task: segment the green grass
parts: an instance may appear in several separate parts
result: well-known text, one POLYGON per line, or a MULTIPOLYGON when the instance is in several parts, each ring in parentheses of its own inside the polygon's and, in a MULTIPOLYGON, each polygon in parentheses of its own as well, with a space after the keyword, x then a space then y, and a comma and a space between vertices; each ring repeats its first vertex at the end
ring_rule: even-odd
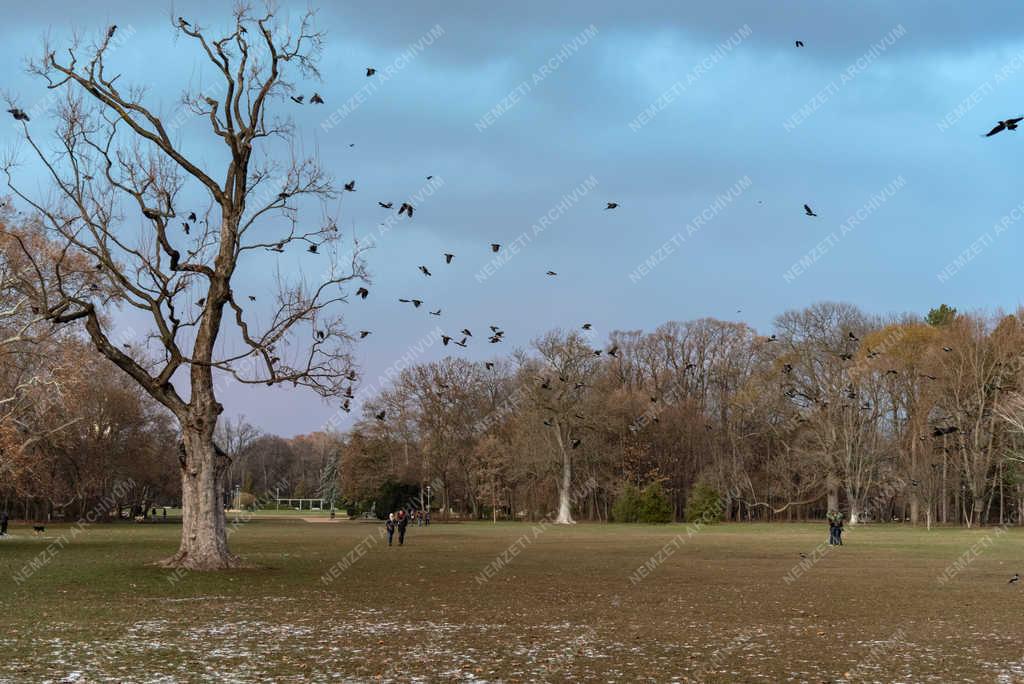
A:
POLYGON ((0 542, 0 604, 4 628, 0 633, 0 682, 50 681, 239 681, 409 680, 417 675, 430 681, 751 681, 1023 681, 1024 669, 1019 633, 1024 588, 1006 583, 1011 573, 1024 570, 1020 552, 1024 531, 942 529, 931 531, 893 526, 869 526, 848 530, 846 546, 825 553, 791 583, 783 578, 824 539, 824 525, 717 525, 689 534, 687 525, 538 527, 525 523, 469 523, 410 528, 406 547, 387 548, 378 525, 345 521, 332 524, 257 518, 232 533, 231 547, 260 568, 213 574, 192 573, 176 576, 149 563, 174 552, 180 528, 175 525, 93 525, 73 537, 70 525, 48 526, 45 537, 33 537, 28 527, 14 526, 12 538, 0 542), (936 579, 973 544, 981 553, 946 584, 936 579), (673 550, 636 584, 629 578, 661 548, 673 550), (22 582, 7 581, 52 548, 54 556, 22 582), (476 581, 487 566, 509 549, 506 565, 483 582, 476 581), (344 569, 336 564, 348 555, 354 561, 344 569))

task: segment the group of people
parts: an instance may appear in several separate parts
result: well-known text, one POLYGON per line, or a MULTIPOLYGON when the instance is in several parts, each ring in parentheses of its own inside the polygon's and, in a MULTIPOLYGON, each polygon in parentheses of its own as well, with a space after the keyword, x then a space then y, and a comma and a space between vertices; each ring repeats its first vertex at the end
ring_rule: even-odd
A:
POLYGON ((838 511, 830 511, 827 515, 829 526, 829 545, 843 545, 842 538, 844 516, 842 512, 838 511))
POLYGON ((430 515, 429 511, 400 510, 396 513, 390 513, 388 518, 385 524, 388 538, 388 546, 392 545, 394 533, 398 530, 398 544, 403 546, 406 530, 411 520, 415 519, 417 526, 430 525, 430 515))

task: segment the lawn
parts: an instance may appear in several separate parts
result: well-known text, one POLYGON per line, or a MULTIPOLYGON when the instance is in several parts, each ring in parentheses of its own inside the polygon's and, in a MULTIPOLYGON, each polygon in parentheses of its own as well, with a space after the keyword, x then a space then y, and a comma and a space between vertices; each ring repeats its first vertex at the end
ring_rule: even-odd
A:
POLYGON ((1024 568, 1020 552, 1024 531, 914 529, 894 526, 865 526, 848 531, 846 546, 821 553, 824 525, 619 526, 582 524, 569 528, 510 523, 463 523, 410 529, 406 546, 388 548, 374 524, 345 521, 316 525, 301 520, 257 519, 237 527, 230 544, 259 568, 218 574, 177 574, 147 564, 176 549, 177 525, 94 525, 73 534, 71 526, 51 525, 43 537, 33 537, 30 528, 15 525, 12 538, 0 541, 0 620, 0 682, 353 681, 584 681, 817 682, 1024 681, 1024 650, 1020 645, 1024 588, 1006 581, 1024 568), (49 556, 53 556, 34 572, 29 562, 49 556))

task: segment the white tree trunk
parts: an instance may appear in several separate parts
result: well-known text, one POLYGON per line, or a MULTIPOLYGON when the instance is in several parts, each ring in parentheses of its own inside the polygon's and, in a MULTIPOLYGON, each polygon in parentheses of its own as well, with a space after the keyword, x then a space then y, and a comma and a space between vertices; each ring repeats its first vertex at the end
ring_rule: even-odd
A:
POLYGON ((559 510, 558 515, 555 521, 556 524, 575 524, 571 514, 571 494, 572 478, 571 459, 570 452, 562 447, 563 461, 562 476, 559 491, 559 510))
POLYGON ((182 535, 179 550, 175 555, 161 562, 163 566, 196 570, 217 570, 241 566, 241 560, 229 552, 227 543, 226 518, 222 500, 223 485, 228 463, 227 456, 215 446, 211 435, 192 430, 185 430, 181 460, 182 492, 182 535))

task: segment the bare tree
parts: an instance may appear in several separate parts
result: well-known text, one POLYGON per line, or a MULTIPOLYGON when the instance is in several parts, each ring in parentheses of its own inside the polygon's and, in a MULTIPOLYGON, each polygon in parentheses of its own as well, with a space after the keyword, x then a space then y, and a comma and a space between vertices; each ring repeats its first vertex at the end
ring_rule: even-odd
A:
POLYGON ((50 240, 62 245, 56 253, 25 250, 36 271, 56 276, 24 283, 45 319, 59 326, 80 322, 95 347, 175 415, 181 431, 180 459, 184 526, 179 551, 162 564, 193 569, 224 569, 241 564, 228 550, 221 493, 231 457, 215 443, 215 430, 223 407, 217 399, 217 378, 225 377, 241 383, 273 385, 286 382, 310 388, 326 398, 339 394, 351 366, 350 337, 334 306, 346 301, 345 285, 366 278, 359 245, 355 244, 342 268, 331 247, 340 239, 335 220, 300 229, 297 204, 304 199, 325 201, 337 196, 333 180, 313 158, 292 153, 285 164, 274 162, 269 139, 294 140, 292 123, 273 116, 269 108, 295 91, 291 77, 318 78, 317 61, 322 41, 310 10, 292 30, 270 10, 259 16, 243 3, 236 8, 231 30, 220 35, 179 19, 174 27, 211 64, 219 86, 183 95, 182 108, 208 121, 214 139, 224 146, 223 167, 215 172, 182 150, 153 106, 144 105, 145 89, 122 85, 110 67, 112 26, 95 45, 76 38, 64 53, 49 47, 28 69, 64 95, 57 111, 56 150, 48 150, 30 131, 32 124, 22 120, 25 140, 54 182, 50 197, 32 197, 14 181, 15 159, 8 158, 3 165, 12 193, 35 210, 50 240), (241 263, 299 246, 329 264, 317 266, 322 275, 314 284, 277 277, 276 300, 262 326, 245 298, 231 288, 241 263), (115 340, 115 308, 135 308, 151 322, 144 340, 128 347, 115 340), (206 196, 208 203, 200 218, 182 209, 183 195, 193 192, 206 196), (84 269, 97 281, 81 286, 84 269))

